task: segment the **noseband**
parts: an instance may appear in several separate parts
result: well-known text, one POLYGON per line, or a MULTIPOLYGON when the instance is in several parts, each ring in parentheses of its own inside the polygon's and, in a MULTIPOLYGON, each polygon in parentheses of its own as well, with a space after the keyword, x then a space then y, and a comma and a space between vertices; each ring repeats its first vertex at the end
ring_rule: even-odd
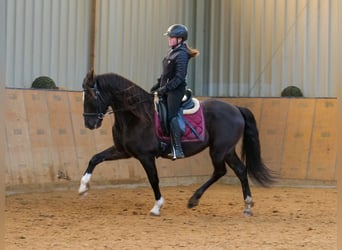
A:
POLYGON ((94 97, 96 101, 97 107, 97 113, 83 113, 84 118, 85 117, 89 116, 93 117, 98 116, 96 117, 100 120, 103 120, 104 116, 113 112, 107 112, 103 113, 101 109, 101 105, 100 104, 104 102, 104 100, 102 96, 97 87, 97 84, 95 80, 94 86, 95 87, 91 88, 94 92, 95 93, 94 97))

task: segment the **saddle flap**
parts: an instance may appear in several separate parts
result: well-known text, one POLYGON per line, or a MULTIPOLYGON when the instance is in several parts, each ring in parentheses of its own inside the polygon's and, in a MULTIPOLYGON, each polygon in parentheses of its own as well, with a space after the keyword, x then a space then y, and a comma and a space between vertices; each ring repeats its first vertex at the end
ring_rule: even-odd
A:
MULTIPOLYGON (((179 113, 178 114, 178 120, 184 137, 187 137, 187 133, 190 133, 196 136, 196 140, 202 138, 202 133, 204 130, 203 116, 202 111, 200 108, 200 101, 196 98, 192 97, 192 91, 189 89, 187 89, 182 101, 179 113), (194 127, 199 128, 200 133, 198 133, 194 127), (199 120, 201 125, 198 124, 198 118, 201 117, 199 120), (190 131, 186 129, 190 129, 190 131)), ((155 102, 154 100, 155 105, 156 115, 156 126, 160 131, 162 133, 159 133, 161 137, 167 136, 168 137, 170 133, 170 129, 167 120, 167 105, 165 101, 162 97, 155 97, 155 102)))

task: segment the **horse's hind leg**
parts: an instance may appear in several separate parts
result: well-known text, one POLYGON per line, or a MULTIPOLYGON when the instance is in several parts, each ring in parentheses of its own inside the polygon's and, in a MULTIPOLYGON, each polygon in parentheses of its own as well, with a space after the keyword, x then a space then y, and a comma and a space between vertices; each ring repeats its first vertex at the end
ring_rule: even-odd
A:
POLYGON ((248 181, 247 173, 247 169, 246 167, 241 160, 240 160, 235 151, 234 151, 226 156, 226 161, 227 163, 231 168, 239 179, 242 187, 243 197, 245 204, 245 208, 244 213, 246 216, 250 216, 254 213, 252 213, 252 208, 254 204, 251 193, 248 181))
POLYGON ((219 157, 215 157, 213 153, 210 153, 211 157, 214 167, 214 171, 210 179, 205 183, 198 189, 195 192, 189 200, 188 203, 188 208, 192 208, 198 205, 199 201, 199 200, 206 190, 214 183, 219 179, 226 174, 227 170, 226 169, 224 158, 223 160, 214 160, 218 158, 219 157))

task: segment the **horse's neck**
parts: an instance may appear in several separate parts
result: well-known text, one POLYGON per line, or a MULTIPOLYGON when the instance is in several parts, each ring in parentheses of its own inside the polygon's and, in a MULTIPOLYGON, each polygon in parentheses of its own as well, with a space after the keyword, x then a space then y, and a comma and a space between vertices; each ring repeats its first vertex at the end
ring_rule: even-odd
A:
POLYGON ((144 109, 144 105, 138 103, 135 107, 121 108, 116 107, 112 106, 112 108, 114 115, 114 121, 118 121, 119 123, 126 124, 133 124, 137 126, 141 126, 141 124, 147 124, 149 123, 153 124, 154 110, 154 106, 150 105, 151 107, 146 110, 144 109))

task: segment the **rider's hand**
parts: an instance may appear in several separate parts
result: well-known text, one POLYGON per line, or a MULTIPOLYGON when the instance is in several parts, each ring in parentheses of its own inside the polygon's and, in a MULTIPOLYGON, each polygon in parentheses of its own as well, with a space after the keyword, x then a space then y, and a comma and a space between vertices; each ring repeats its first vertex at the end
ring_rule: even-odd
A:
POLYGON ((157 90, 159 87, 159 83, 155 83, 157 84, 154 84, 150 90, 151 93, 154 93, 156 90, 157 92, 157 90))
POLYGON ((162 87, 157 90, 158 96, 162 96, 165 95, 166 91, 167 93, 167 90, 165 86, 163 87, 162 87))

